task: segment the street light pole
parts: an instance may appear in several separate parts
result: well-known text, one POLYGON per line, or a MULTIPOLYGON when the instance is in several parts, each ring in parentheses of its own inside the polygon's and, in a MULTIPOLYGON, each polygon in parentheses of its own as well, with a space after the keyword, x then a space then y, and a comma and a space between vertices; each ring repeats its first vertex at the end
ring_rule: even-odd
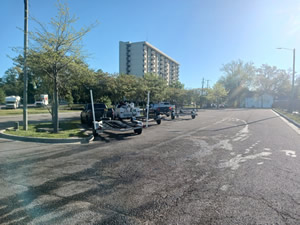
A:
POLYGON ((24 66, 23 70, 24 74, 24 81, 23 100, 23 128, 24 130, 28 130, 28 119, 27 104, 28 98, 27 100, 28 94, 28 86, 27 67, 27 55, 28 37, 28 0, 24 0, 24 66))
POLYGON ((290 95, 289 103, 289 107, 288 111, 292 113, 294 108, 294 91, 295 75, 295 52, 296 52, 295 48, 291 49, 287 48, 278 48, 276 49, 281 49, 293 51, 293 67, 292 82, 292 87, 290 95))
POLYGON ((292 109, 293 111, 294 101, 294 97, 295 83, 295 47, 293 50, 293 68, 292 83, 292 109))

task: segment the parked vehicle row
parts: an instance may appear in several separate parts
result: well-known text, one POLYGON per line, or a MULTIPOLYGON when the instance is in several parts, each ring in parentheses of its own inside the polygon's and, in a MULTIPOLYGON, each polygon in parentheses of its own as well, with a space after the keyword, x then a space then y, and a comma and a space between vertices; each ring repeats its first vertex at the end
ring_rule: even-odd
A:
POLYGON ((93 134, 96 135, 105 131, 113 131, 124 132, 132 130, 135 134, 141 134, 142 132, 143 125, 142 121, 146 121, 146 117, 149 120, 154 120, 158 124, 160 124, 164 116, 171 116, 172 121, 176 117, 190 115, 192 119, 195 119, 197 112, 194 110, 180 110, 179 113, 176 113, 175 106, 167 102, 163 102, 156 104, 150 104, 148 116, 146 110, 142 116, 141 108, 135 107, 133 103, 121 103, 117 105, 115 109, 109 108, 103 103, 95 103, 94 106, 95 120, 95 124, 93 124, 93 117, 92 104, 86 104, 83 110, 80 115, 81 122, 89 125, 89 126, 93 125, 93 134))

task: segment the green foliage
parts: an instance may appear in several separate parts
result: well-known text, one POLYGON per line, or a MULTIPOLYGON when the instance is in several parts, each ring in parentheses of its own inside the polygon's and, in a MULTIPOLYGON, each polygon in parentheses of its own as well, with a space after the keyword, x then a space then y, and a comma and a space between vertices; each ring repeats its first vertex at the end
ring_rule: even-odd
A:
POLYGON ((3 80, 4 85, 3 86, 3 91, 4 91, 6 96, 14 95, 18 96, 22 96, 23 95, 22 90, 23 92, 23 83, 22 78, 23 78, 20 73, 20 71, 18 67, 11 67, 13 68, 9 68, 5 73, 3 80))
POLYGON ((277 69, 277 67, 264 64, 259 68, 257 69, 257 73, 255 81, 256 89, 259 93, 264 94, 270 94, 276 98, 279 99, 286 99, 290 95, 291 89, 290 75, 284 70, 277 69))
POLYGON ((218 82, 222 84, 228 92, 228 96, 227 103, 231 106, 239 106, 248 90, 252 87, 253 81, 254 76, 255 77, 256 73, 256 69, 253 64, 254 63, 245 63, 241 60, 236 60, 238 61, 233 61, 222 66, 221 70, 224 74, 219 80, 218 82))
POLYGON ((225 97, 227 96, 228 92, 221 83, 216 83, 213 87, 209 92, 208 95, 208 99, 214 103, 216 103, 218 108, 219 104, 220 104, 225 101, 225 97))
POLYGON ((31 38, 34 44, 29 53, 31 56, 29 60, 32 66, 36 66, 39 73, 36 74, 41 81, 47 81, 52 87, 53 99, 52 116, 53 120, 54 132, 58 132, 59 123, 58 118, 59 92, 66 90, 65 96, 70 92, 70 87, 72 87, 73 82, 80 81, 82 77, 82 72, 86 69, 83 62, 83 58, 81 42, 83 36, 91 30, 94 26, 94 25, 76 30, 74 24, 78 20, 75 16, 70 16, 69 9, 66 4, 62 4, 59 0, 57 5, 58 9, 58 13, 56 17, 51 19, 49 23, 49 28, 36 20, 39 25, 40 29, 30 33, 31 38), (81 69, 77 74, 77 71, 79 64, 81 69))
POLYGON ((0 102, 1 104, 5 103, 5 96, 6 96, 4 91, 1 87, 0 89, 0 102))
POLYGON ((167 82, 162 77, 157 75, 158 74, 151 74, 147 73, 149 74, 145 74, 143 78, 140 83, 142 90, 144 90, 143 95, 141 96, 143 101, 146 101, 147 97, 147 92, 150 91, 150 97, 152 102, 158 102, 164 100, 167 87, 167 82))
POLYGON ((108 107, 112 106, 112 103, 109 97, 107 96, 101 96, 100 98, 96 99, 96 103, 97 102, 105 103, 108 107))
POLYGON ((169 87, 174 88, 180 89, 184 89, 184 84, 179 81, 172 81, 170 85, 169 86, 169 87))

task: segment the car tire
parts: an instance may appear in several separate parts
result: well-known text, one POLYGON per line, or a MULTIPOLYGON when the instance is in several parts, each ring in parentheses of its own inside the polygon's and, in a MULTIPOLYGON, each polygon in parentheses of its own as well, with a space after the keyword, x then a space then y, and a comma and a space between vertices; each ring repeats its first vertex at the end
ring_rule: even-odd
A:
POLYGON ((190 116, 193 118, 191 119, 195 119, 195 115, 190 116))
POLYGON ((161 124, 161 119, 157 120, 156 121, 156 122, 158 125, 161 124))

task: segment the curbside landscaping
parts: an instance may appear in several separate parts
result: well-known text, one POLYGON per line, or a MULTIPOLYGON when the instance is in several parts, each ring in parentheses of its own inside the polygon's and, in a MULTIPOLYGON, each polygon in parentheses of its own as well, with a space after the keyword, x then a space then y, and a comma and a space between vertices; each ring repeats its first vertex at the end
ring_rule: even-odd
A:
MULTIPOLYGON (((55 143, 59 144, 60 143, 79 143, 83 144, 86 143, 90 143, 92 140, 93 142, 94 136, 92 135, 88 136, 90 137, 82 138, 70 138, 66 139, 60 138, 50 138, 32 137, 18 136, 9 134, 5 134, 6 129, 2 130, 0 130, 0 137, 3 138, 20 141, 29 142, 46 143, 50 143, 54 144, 55 143)), ((13 128, 9 128, 7 129, 11 129, 13 128)))
POLYGON ((274 109, 272 109, 272 110, 287 120, 299 128, 300 128, 300 124, 292 119, 291 119, 285 115, 278 111, 274 109))

